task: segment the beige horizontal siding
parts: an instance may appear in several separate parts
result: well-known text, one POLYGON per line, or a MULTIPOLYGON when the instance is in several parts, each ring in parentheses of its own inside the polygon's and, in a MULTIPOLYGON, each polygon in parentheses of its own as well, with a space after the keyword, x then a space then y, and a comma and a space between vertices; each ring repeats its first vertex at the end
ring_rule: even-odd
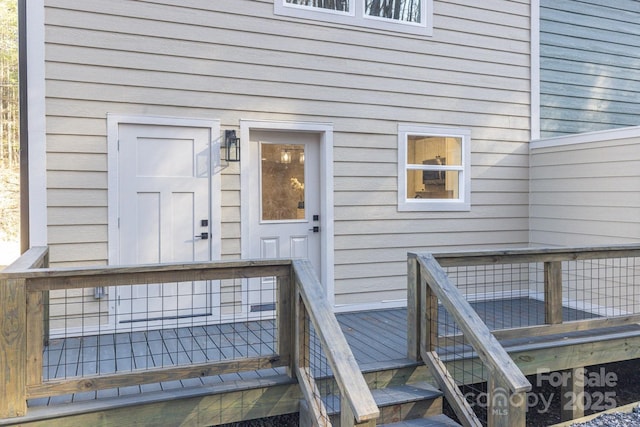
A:
POLYGON ((106 242, 102 243, 72 243, 54 244, 50 245, 50 258, 54 259, 56 263, 75 262, 84 262, 89 265, 103 265, 106 251, 108 246, 106 242))
POLYGON ((99 207, 106 206, 107 202, 107 189, 66 189, 50 188, 47 193, 48 201, 48 206, 53 207, 69 207, 73 206, 78 207, 99 207))
MULTIPOLYGON (((50 153, 96 153, 107 154, 107 146, 106 139, 102 136, 58 134, 47 134, 47 151, 50 153)), ((55 107, 51 106, 49 102, 47 107, 47 111, 54 111, 55 107)), ((65 105, 71 106, 69 102, 63 101, 65 105)), ((86 115, 86 108, 81 108, 85 115, 86 115)), ((63 108, 59 110, 63 112, 63 108)))
POLYGON ((640 237, 640 128, 635 138, 608 140, 607 133, 602 133, 600 141, 540 148, 532 151, 531 162, 531 243, 539 245, 593 245, 637 242, 640 237))
POLYGON ((49 240, 62 241, 69 243, 81 243, 104 242, 108 242, 107 230, 107 226, 103 225, 74 225, 62 225, 50 226, 48 229, 48 236, 49 240))
MULTIPOLYGON (((337 304, 405 298, 406 250, 523 246, 527 240, 529 105, 529 1, 488 0, 480 3, 470 0, 434 1, 434 37, 424 37, 274 16, 272 0, 219 2, 202 0, 110 1, 47 0, 46 23, 47 134, 50 240, 53 264, 106 262, 107 188, 106 113, 139 114, 220 119, 223 128, 237 128, 240 119, 329 122, 334 126, 335 271, 337 304), (468 212, 397 212, 397 129, 398 123, 415 123, 472 129, 472 210, 468 212)), ((222 171, 222 257, 232 258, 240 256, 240 169, 234 164, 222 171)))
POLYGON ((49 169, 47 176, 47 182, 48 188, 85 189, 107 189, 107 172, 71 171, 57 171, 49 169))
MULTIPOLYGON (((375 209, 362 209, 358 206, 335 206, 336 217, 345 218, 344 222, 351 222, 344 231, 353 230, 352 225, 361 221, 366 221, 366 225, 379 229, 384 229, 393 232, 414 232, 423 228, 425 223, 419 220, 424 219, 424 214, 420 212, 409 212, 405 215, 399 216, 394 206, 382 207, 375 209), (396 227, 396 230, 389 227, 396 227)), ((439 229, 443 231, 464 231, 469 232, 478 231, 482 228, 482 224, 487 222, 489 218, 496 219, 503 221, 515 220, 528 217, 527 206, 514 205, 510 206, 479 206, 475 208, 476 212, 472 214, 457 212, 434 212, 430 219, 438 220, 439 229), (465 218, 464 224, 459 220, 465 218)), ((358 231, 366 233, 366 228, 358 231)))

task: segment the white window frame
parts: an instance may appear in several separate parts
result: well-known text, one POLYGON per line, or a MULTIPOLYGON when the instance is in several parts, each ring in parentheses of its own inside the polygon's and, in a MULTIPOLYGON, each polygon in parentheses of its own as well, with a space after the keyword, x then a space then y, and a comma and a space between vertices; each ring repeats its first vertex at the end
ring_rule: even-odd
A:
POLYGON ((277 15, 343 24, 418 35, 428 36, 432 36, 433 32, 433 0, 421 0, 421 12, 422 22, 416 23, 365 15, 365 0, 349 0, 349 12, 344 12, 307 6, 298 5, 287 3, 286 0, 274 0, 274 13, 277 15))
POLYGON ((402 124, 398 125, 398 211, 469 211, 471 207, 470 199, 471 175, 470 167, 471 163, 470 137, 471 133, 469 129, 440 127, 423 125, 402 124), (421 199, 407 198, 407 169, 412 169, 409 165, 407 159, 407 152, 408 136, 438 136, 459 138, 462 142, 462 161, 460 166, 453 165, 447 166, 447 170, 456 170, 460 171, 459 180, 459 197, 455 199, 421 199))

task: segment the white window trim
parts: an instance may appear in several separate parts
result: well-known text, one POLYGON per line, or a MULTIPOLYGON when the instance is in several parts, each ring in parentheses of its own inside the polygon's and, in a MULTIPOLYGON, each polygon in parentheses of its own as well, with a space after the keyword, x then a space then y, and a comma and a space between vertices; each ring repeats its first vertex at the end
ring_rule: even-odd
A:
POLYGON ((286 0, 274 0, 274 13, 277 15, 350 25, 404 33, 428 36, 432 36, 433 32, 433 0, 422 0, 421 5, 421 15, 424 21, 420 23, 415 23, 371 16, 367 16, 364 12, 365 0, 349 0, 350 3, 349 12, 343 12, 306 6, 296 5, 286 3, 286 0))
POLYGON ((470 129, 440 127, 423 125, 402 124, 398 126, 398 211, 467 211, 471 210, 470 195, 471 180, 470 175, 470 129), (409 135, 440 136, 462 138, 462 166, 460 170, 460 178, 459 199, 408 199, 406 187, 406 171, 408 167, 407 158, 407 139, 409 135))

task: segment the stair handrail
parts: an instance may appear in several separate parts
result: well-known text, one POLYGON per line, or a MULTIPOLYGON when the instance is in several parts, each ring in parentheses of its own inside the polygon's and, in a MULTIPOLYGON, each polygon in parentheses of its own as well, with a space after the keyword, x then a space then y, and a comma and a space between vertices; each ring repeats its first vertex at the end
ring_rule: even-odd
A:
MULTIPOLYGON (((331 368, 341 395, 341 413, 342 425, 374 426, 379 415, 379 410, 337 320, 311 262, 305 259, 294 259, 292 263, 295 289, 294 302, 298 314, 296 326, 301 327, 300 320, 307 316, 312 323, 323 350, 328 363, 331 368)), ((299 353, 304 352, 305 340, 300 333, 296 333, 295 347, 296 349, 295 364, 299 380, 303 380, 301 384, 307 403, 313 404, 311 394, 315 384, 307 384, 305 378, 309 378, 308 372, 303 372, 309 368, 304 366, 299 353)))
MULTIPOLYGON (((409 253, 409 270, 408 280, 415 284, 410 286, 409 310, 418 318, 426 315, 422 308, 429 306, 432 302, 427 301, 429 293, 441 303, 453 317, 459 328, 478 356, 489 370, 489 393, 499 389, 508 390, 510 395, 520 395, 516 405, 510 405, 515 402, 506 402, 508 408, 497 410, 489 408, 490 425, 524 426, 526 414, 526 393, 532 389, 531 384, 458 289, 450 280, 442 267, 431 253, 409 253), (419 268, 411 268, 411 262, 415 262, 419 268)), ((419 344, 419 357, 429 359, 435 348, 435 332, 432 326, 430 331, 422 331, 417 335, 422 337, 419 344)), ((411 347, 416 344, 409 342, 409 357, 417 356, 411 347)), ((422 325, 429 330, 428 322, 417 321, 416 325, 422 325)))

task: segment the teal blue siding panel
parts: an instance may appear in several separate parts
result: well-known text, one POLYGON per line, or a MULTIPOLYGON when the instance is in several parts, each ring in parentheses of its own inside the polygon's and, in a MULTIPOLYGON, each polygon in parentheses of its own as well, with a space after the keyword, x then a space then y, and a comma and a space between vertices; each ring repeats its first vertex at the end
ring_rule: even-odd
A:
POLYGON ((640 125, 640 107, 637 101, 640 97, 640 2, 627 0, 613 2, 606 0, 541 0, 540 20, 540 88, 541 102, 540 115, 541 137, 546 137, 640 125))

